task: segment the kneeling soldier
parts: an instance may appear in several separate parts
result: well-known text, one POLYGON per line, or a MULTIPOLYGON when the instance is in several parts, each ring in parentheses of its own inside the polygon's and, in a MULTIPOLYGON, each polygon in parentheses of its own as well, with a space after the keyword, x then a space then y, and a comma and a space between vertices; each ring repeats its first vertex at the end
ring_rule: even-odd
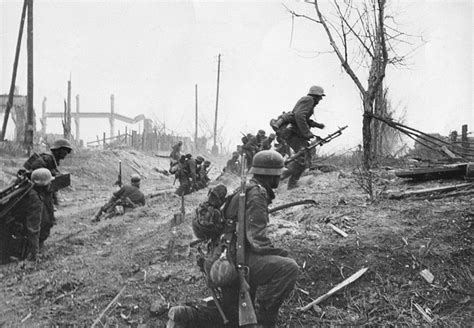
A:
POLYGON ((103 206, 99 210, 92 219, 93 222, 96 222, 100 220, 100 216, 104 213, 108 213, 107 218, 117 215, 123 214, 126 208, 133 208, 145 205, 145 197, 143 193, 140 189, 140 183, 141 179, 139 175, 135 174, 131 176, 131 184, 122 186, 118 191, 114 192, 112 198, 103 206))

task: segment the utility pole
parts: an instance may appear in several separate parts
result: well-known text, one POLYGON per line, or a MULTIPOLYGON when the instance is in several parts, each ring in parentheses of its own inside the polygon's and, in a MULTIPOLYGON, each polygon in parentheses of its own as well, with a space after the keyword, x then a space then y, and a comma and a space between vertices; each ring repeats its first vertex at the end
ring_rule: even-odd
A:
POLYGON ((34 119, 33 98, 33 66, 33 0, 28 0, 27 13, 28 11, 27 28, 27 120, 25 132, 25 144, 27 148, 28 157, 33 147, 34 119))
POLYGON ((218 152, 218 148, 216 144, 217 130, 218 107, 219 93, 220 73, 220 68, 221 54, 219 54, 218 57, 218 62, 217 81, 217 86, 216 101, 215 118, 214 127, 214 131, 213 146, 211 151, 213 155, 217 155, 219 151, 218 152))
POLYGON ((63 135, 65 139, 70 140, 71 134, 71 75, 70 78, 67 84, 68 89, 67 90, 67 101, 66 105, 65 112, 63 135))
POLYGON ((14 62, 12 75, 12 79, 6 108, 0 138, 0 142, 5 140, 6 129, 10 110, 13 105, 14 94, 18 64, 20 51, 21 47, 21 43, 24 25, 26 14, 28 0, 24 0, 24 4, 23 6, 20 24, 19 32, 17 40, 17 44, 14 62))
POLYGON ((80 114, 79 116, 80 110, 80 97, 78 93, 76 96, 76 111, 75 122, 76 130, 75 137, 77 144, 80 144, 80 114))
POLYGON ((198 86, 196 83, 195 88, 195 133, 194 137, 195 143, 195 150, 198 151, 198 86))

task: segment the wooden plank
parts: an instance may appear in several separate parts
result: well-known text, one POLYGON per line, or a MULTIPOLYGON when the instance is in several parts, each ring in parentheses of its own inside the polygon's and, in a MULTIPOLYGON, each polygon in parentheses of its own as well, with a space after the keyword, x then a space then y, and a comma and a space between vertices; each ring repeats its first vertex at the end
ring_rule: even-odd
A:
POLYGON ((343 237, 345 238, 348 237, 348 234, 339 228, 334 225, 330 223, 328 223, 329 227, 333 228, 332 229, 343 237))
POLYGON ((352 275, 340 283, 338 284, 325 294, 319 297, 315 300, 306 305, 306 306, 298 308, 299 311, 306 311, 309 309, 325 300, 343 288, 355 281, 363 275, 368 269, 369 268, 363 268, 352 275))
POLYGON ((474 186, 474 183, 464 183, 460 184, 450 185, 449 186, 429 188, 417 190, 412 190, 403 192, 399 192, 389 191, 386 194, 388 198, 394 199, 398 199, 415 195, 419 195, 428 194, 436 192, 444 192, 456 190, 472 186, 474 186))

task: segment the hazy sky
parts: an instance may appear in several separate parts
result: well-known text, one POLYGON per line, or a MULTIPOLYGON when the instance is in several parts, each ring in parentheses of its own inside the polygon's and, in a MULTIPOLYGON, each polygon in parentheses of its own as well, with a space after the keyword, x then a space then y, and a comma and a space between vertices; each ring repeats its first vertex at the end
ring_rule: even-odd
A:
MULTIPOLYGON (((271 133, 268 121, 283 111, 291 110, 298 99, 314 84, 323 85, 327 95, 317 108, 316 120, 327 125, 319 134, 324 136, 343 125, 350 125, 344 135, 333 142, 328 150, 350 148, 361 142, 362 107, 359 94, 352 81, 342 70, 334 54, 317 54, 330 48, 320 25, 296 18, 291 43, 292 19, 280 1, 106 1, 34 0, 34 20, 35 110, 40 114, 43 97, 47 97, 47 111, 62 111, 67 92, 67 81, 72 74, 72 96, 79 94, 81 111, 110 111, 110 94, 115 94, 115 109, 117 113, 132 117, 142 113, 154 120, 165 122, 167 128, 191 138, 194 134, 194 86, 198 83, 200 126, 200 135, 212 133, 216 99, 217 55, 222 53, 218 127, 223 128, 224 145, 233 147, 240 141, 240 132, 256 132, 260 127, 271 133)), ((472 0, 420 1, 390 1, 389 11, 395 15, 402 29, 408 33, 422 36, 426 43, 415 39, 416 50, 407 61, 408 67, 388 70, 386 84, 390 89, 390 98, 394 107, 405 114, 405 124, 427 132, 449 133, 467 122, 470 131, 474 131, 474 118, 472 102, 473 78, 472 52, 473 48, 472 20, 473 10, 472 0)), ((1 0, 0 5, 0 94, 8 94, 22 5, 21 0, 1 0)), ((104 132, 109 133, 108 120, 103 121, 83 120, 81 126, 81 138, 88 142, 104 132)), ((25 33, 17 80, 21 95, 26 93, 26 37, 25 33)), ((298 12, 315 16, 314 6, 298 1, 284 1, 285 5, 298 12)), ((62 133, 60 119, 48 119, 48 132, 62 133)), ((116 130, 125 126, 117 122, 116 130)))

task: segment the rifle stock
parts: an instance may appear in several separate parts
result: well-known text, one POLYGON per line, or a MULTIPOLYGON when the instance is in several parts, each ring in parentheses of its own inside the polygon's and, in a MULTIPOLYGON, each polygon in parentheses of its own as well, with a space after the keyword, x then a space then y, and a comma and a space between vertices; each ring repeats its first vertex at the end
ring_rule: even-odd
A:
POLYGON ((245 257, 245 217, 246 195, 245 159, 245 152, 242 155, 241 180, 241 190, 239 196, 239 205, 237 229, 237 267, 239 275, 240 286, 239 287, 239 326, 252 325, 257 324, 257 320, 252 300, 250 296, 250 287, 247 281, 247 277, 249 273, 249 269, 246 264, 245 257))
POLYGON ((331 134, 330 134, 325 138, 318 140, 307 147, 299 151, 285 161, 285 165, 286 165, 295 160, 301 156, 303 156, 307 151, 312 149, 316 147, 317 146, 322 145, 341 135, 343 130, 347 128, 348 127, 347 125, 341 128, 340 128, 335 132, 331 134))

